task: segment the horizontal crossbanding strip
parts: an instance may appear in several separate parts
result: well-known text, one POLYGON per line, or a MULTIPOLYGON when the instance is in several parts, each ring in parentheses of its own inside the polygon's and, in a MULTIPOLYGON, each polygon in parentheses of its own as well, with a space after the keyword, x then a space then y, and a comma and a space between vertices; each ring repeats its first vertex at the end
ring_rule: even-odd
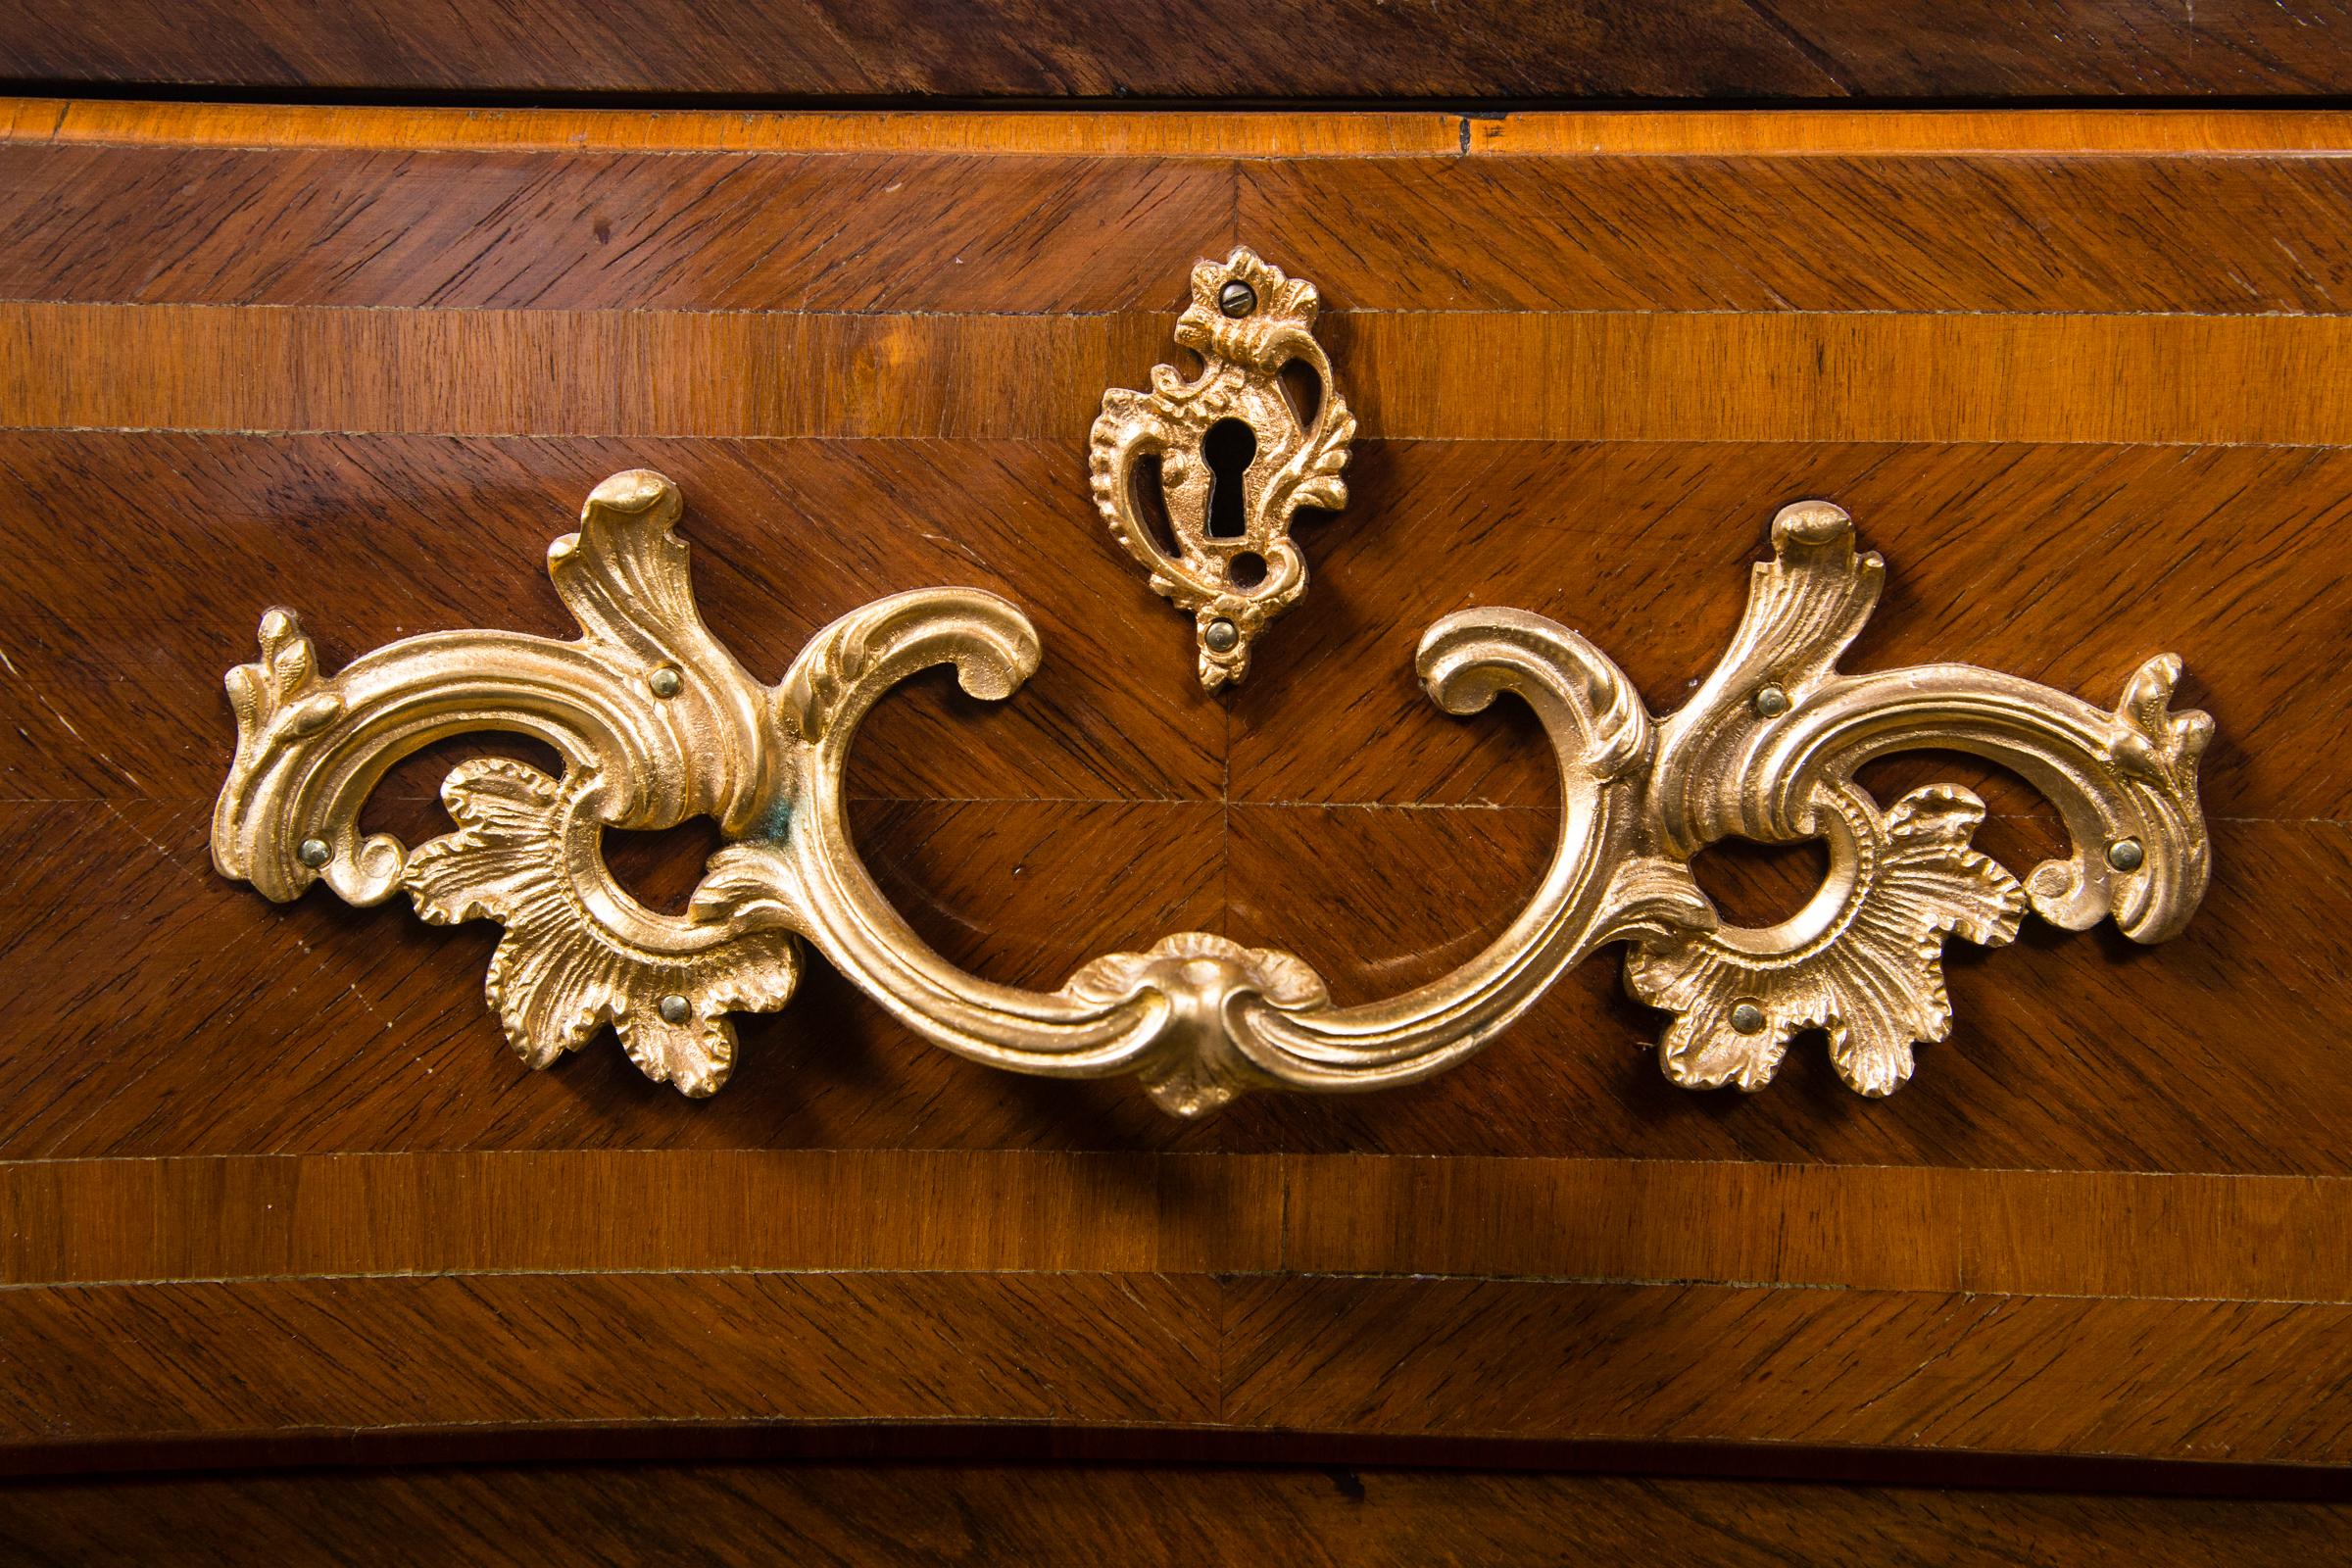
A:
POLYGON ((1598 1159, 1412 1159, 1368 1155, 1037 1153, 1008 1151, 665 1151, 210 1157, 0 1163, 0 1193, 15 1223, 0 1249, 10 1286, 424 1273, 602 1273, 734 1270, 1397 1274, 2285 1302, 2352 1302, 2352 1179, 1598 1159))
POLYGON ((1261 157, 1423 155, 1736 155, 1764 157, 1922 155, 2322 155, 2352 152, 2352 120, 2331 110, 2096 109, 1874 111, 1544 111, 1464 115, 1422 111, 1300 112, 1095 110, 1080 116, 982 110, 672 111, 636 115, 601 110, 381 108, 14 97, 0 104, 0 141, 62 145, 579 152, 704 151, 811 151, 1261 157))
POLYGON ((0 1291, 0 1335, 17 1375, 0 1412, 0 1461, 31 1448, 53 1463, 73 1446, 276 1438, 281 1450, 411 1432, 726 1428, 751 1424, 1000 1422, 1565 1442, 1720 1444, 2319 1464, 2352 1459, 2343 1390, 2352 1382, 2352 1306, 1742 1286, 1301 1276, 1226 1278, 1142 1273, 785 1273, 750 1271, 275 1280, 0 1291))
MULTIPOLYGON (((1074 438, 1084 431, 1102 392, 1158 353, 1166 318, 1145 314, 1046 318, 787 313, 477 311, 78 305, 0 302, 0 426, 25 427, 608 436, 1074 438)), ((1390 440, 1914 441, 2352 445, 2352 318, 1647 313, 1372 313, 1333 318, 1334 350, 1365 427, 1390 440)))
MULTIPOLYGON (((62 106, 0 139, 0 298, 86 303, 552 310, 720 310, 1037 315, 1177 309, 1191 261, 1247 243, 1344 310, 2340 315, 2352 310, 2352 257, 2333 218, 2352 193, 2352 117, 2290 152, 2202 120, 2176 140, 2236 151, 2162 151, 2163 133, 2022 152, 1968 141, 1990 128, 1964 115, 1909 121, 1911 151, 1825 133, 1788 138, 1720 118, 1478 122, 1473 145, 1531 146, 1527 156, 1396 156, 1370 122, 1253 117, 1050 121, 1019 117, 725 117, 705 145, 663 117, 420 116, 416 136, 336 145, 331 135, 391 123, 354 110, 247 126, 238 136, 293 135, 291 143, 207 139, 92 140, 90 106, 62 106), (1292 156, 1348 125, 1367 132, 1361 156, 1292 156)), ((2058 145, 2075 119, 2013 125, 2058 145)), ((1449 148, 1473 125, 1438 126, 1449 148)))

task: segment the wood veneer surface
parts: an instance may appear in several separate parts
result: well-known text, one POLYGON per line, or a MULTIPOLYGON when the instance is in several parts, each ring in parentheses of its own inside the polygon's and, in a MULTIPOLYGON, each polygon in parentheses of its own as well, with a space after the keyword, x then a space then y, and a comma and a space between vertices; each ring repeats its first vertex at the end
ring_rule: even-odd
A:
MULTIPOLYGON (((22 104, 0 119, 0 1348, 15 1388, 0 1445, 25 1466, 161 1445, 337 1443, 371 1434, 891 1421, 2312 1465, 2352 1462, 2352 1092, 2345 553, 2352 342, 2347 121, 2322 116, 1838 117, 1818 126, 1595 117, 1511 119, 1465 146, 1411 116, 1314 119, 496 115, 22 104), (1853 1099, 1806 1045, 1763 1095, 1686 1095, 1645 1054, 1659 1023, 1595 960, 1475 1061, 1427 1085, 1357 1100, 1259 1099, 1194 1126, 1162 1118, 1130 1084, 1050 1084, 985 1071, 919 1044, 819 964, 788 1010, 747 1022, 736 1080, 707 1104, 644 1082, 607 1040, 543 1075, 514 1064, 479 1000, 491 934, 309 899, 278 908, 211 872, 204 842, 232 729, 219 683, 269 604, 297 605, 331 665, 389 638, 454 625, 566 631, 540 562, 598 477, 643 465, 680 481, 706 614, 754 670, 777 672, 815 627, 876 594, 952 581, 1009 594, 1041 627, 1045 666, 1001 706, 923 681, 877 710, 858 746, 855 827, 882 885, 943 953, 995 978, 1052 987, 1088 956, 1192 927, 1295 949, 1351 999, 1410 986, 1475 952, 1532 887, 1555 823, 1542 744, 1524 713, 1446 718, 1409 677, 1420 627, 1468 604, 1517 604, 1587 631, 1665 711, 1728 640, 1772 511, 1805 494, 1844 503, 1892 572, 1857 665, 1966 659, 2108 701, 2147 654, 2174 648, 2221 730, 2204 776, 2218 870, 2197 921, 2162 950, 2046 931, 1948 964, 1958 1023, 1890 1101, 1853 1099), (1238 695, 1202 697, 1183 628, 1107 541, 1087 501, 1082 445, 1097 398, 1158 360, 1190 262, 1246 241, 1323 287, 1335 359, 1365 422, 1348 511, 1309 534, 1316 583, 1238 695)), ((1984 845, 2026 862, 2054 826, 2014 780, 1950 759, 1885 764, 1880 787, 1955 777, 1992 803, 1984 845)), ((614 847, 632 886, 680 901, 713 840, 699 827, 614 847)), ((1759 912, 1802 898, 1802 858, 1711 857, 1710 887, 1759 912)), ((399 769, 374 819, 415 838, 458 746, 399 769)))
POLYGON ((1830 99, 2320 97, 2342 93, 2349 73, 2341 7, 2327 0, 2284 8, 2241 0, 2207 0, 2195 10, 2147 0, 2074 0, 2022 12, 1993 0, 1871 1, 1589 0, 1493 9, 1271 0, 1246 7, 1205 0, 1140 0, 1110 8, 1046 0, 989 0, 950 7, 906 0, 645 0, 621 13, 581 0, 488 0, 461 11, 410 0, 324 11, 290 0, 121 0, 100 9, 18 4, 0 13, 0 79, 56 86, 284 89, 328 93, 436 92, 855 99, 925 97, 1303 99, 1830 99))

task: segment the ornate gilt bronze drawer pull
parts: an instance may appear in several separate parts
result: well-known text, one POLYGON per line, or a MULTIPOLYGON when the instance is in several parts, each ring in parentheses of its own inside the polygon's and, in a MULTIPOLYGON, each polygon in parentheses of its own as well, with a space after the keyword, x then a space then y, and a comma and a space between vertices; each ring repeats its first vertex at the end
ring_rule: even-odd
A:
MULTIPOLYGON (((1839 1075, 1864 1095, 1886 1095, 1912 1074, 1914 1042, 1942 1039, 1951 1020, 1939 967, 1944 936, 2006 944, 2028 908, 2070 930, 2112 916, 2132 940, 2155 943, 2182 929, 2209 875, 2196 779, 2211 721, 2168 706, 2180 663, 2169 654, 2143 663, 2112 712, 2030 681, 1956 663, 1845 675, 1835 664, 1877 602, 1884 571, 1837 506, 1807 501, 1781 510, 1735 641, 1686 708, 1657 719, 1607 657, 1564 625, 1510 608, 1452 613, 1423 635, 1416 668, 1436 704, 1466 716, 1508 691, 1535 710, 1554 749, 1563 789, 1559 840, 1535 897, 1493 944, 1453 973, 1392 999, 1342 1007, 1301 958, 1195 931, 1092 960, 1051 994, 999 985, 962 971, 926 946, 878 891, 850 842, 843 780, 858 723, 891 685, 945 663, 975 697, 1008 699, 1040 662, 1038 633, 1011 603, 979 589, 922 589, 871 602, 819 632, 775 686, 760 683, 706 629, 692 600, 676 487, 638 469, 606 479, 548 557, 556 590, 583 631, 573 642, 497 631, 454 631, 399 640, 323 676, 292 611, 264 615, 259 661, 228 672, 239 744, 212 827, 216 865, 282 902, 318 880, 363 906, 404 891, 427 921, 501 921, 487 997, 517 1055, 543 1068, 610 1023, 643 1072, 703 1097, 734 1068, 733 1013, 780 1008, 794 992, 804 940, 910 1029, 975 1061, 1049 1076, 1139 1075, 1168 1111, 1197 1115, 1254 1086, 1354 1091, 1407 1082, 1452 1067, 1495 1036, 1597 946, 1626 941, 1632 993, 1671 1014, 1659 1057, 1675 1083, 1758 1089, 1772 1078, 1793 1033, 1823 1027, 1839 1075), (1872 758, 1916 747, 1969 751, 2013 768, 2053 800, 2070 833, 2071 851, 2018 880, 1969 844, 1984 806, 1959 786, 1922 787, 1883 808, 1853 778, 1872 758), (521 731, 560 753, 563 776, 494 757, 459 764, 441 791, 457 830, 414 848, 359 829, 362 803, 392 763, 434 740, 475 730, 521 731), (1699 848, 1733 835, 1770 842, 1825 838, 1831 866, 1821 890, 1791 920, 1761 930, 1724 924, 1688 869, 1699 848), (711 814, 727 835, 682 917, 647 909, 617 884, 600 854, 603 829, 662 827, 711 814)), ((1184 553, 1142 552, 1157 588, 1199 616, 1204 685, 1240 677, 1253 634, 1304 578, 1281 523, 1298 504, 1339 505, 1349 419, 1304 326, 1314 294, 1245 254, 1196 270, 1194 310, 1240 320, 1237 279, 1277 324, 1244 341, 1214 329, 1201 381, 1107 396, 1094 450, 1097 494, 1133 551, 1122 509, 1138 456, 1196 459, 1221 413, 1185 399, 1224 375, 1281 476, 1250 487, 1246 532, 1209 543, 1182 472, 1168 481, 1184 553), (1236 537, 1266 558, 1272 591, 1238 608, 1202 564, 1234 554, 1236 537), (1322 372, 1321 409, 1301 416, 1271 383, 1294 356, 1322 372)))

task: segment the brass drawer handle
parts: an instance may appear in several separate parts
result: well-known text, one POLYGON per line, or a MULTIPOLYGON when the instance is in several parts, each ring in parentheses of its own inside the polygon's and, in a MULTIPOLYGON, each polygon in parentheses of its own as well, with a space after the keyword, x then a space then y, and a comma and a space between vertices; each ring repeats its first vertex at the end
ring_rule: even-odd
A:
MULTIPOLYGON (((975 697, 1007 699, 1039 663, 1036 629, 1008 601, 978 589, 918 589, 863 605, 818 633, 773 687, 754 679, 703 625, 692 597, 676 486, 637 469, 605 480, 549 554, 549 573, 583 633, 569 642, 501 631, 455 631, 398 640, 324 677, 292 611, 263 616, 260 660, 228 672, 239 744, 212 826, 216 866, 282 902, 318 880, 363 906, 404 891, 429 922, 491 918, 507 927, 489 971, 488 997, 516 1054, 542 1068, 610 1023, 640 1069, 696 1097, 717 1090, 734 1066, 733 1012, 780 1008, 795 990, 803 939, 906 1026, 955 1053, 1012 1071, 1062 1076, 1139 1075, 1164 1109, 1193 1116, 1254 1087, 1358 1091, 1422 1079, 1476 1053, 1599 945, 1623 940, 1633 994, 1675 1014, 1659 1045, 1667 1076, 1690 1088, 1768 1083, 1793 1032, 1824 1026, 1838 1073, 1861 1094, 1886 1095, 1911 1075, 1914 1042, 1942 1039, 1950 1022, 1938 956, 1946 932, 1993 946, 2011 941, 2027 908, 2069 930, 2111 916, 2135 942, 2180 932, 2205 890, 2209 853, 2195 780, 2211 720, 2168 707, 2180 662, 2169 654, 2142 664, 2113 712, 2020 678, 1958 663, 1843 675, 1834 667, 1879 598, 1882 560, 1858 552, 1847 514, 1822 501, 1783 508, 1734 643, 1685 709, 1655 719, 1615 664, 1571 629, 1523 611, 1485 608, 1446 616, 1422 637, 1416 666, 1434 702, 1467 715, 1510 691, 1536 710, 1555 751, 1562 786, 1561 835, 1537 894, 1493 945, 1447 976, 1385 1001, 1341 1007, 1302 959, 1195 931, 1088 962, 1054 993, 997 985, 961 970, 926 946, 881 895, 852 846, 845 815, 845 765, 859 720, 893 684, 946 663, 975 697), (1983 803, 1959 786, 1927 786, 1883 808, 1852 777, 1876 756, 1917 747, 1970 751, 2013 768, 2054 801, 2073 843, 2020 881, 1969 845, 1983 803), (357 826, 362 804, 389 766, 433 740, 487 729, 524 732, 556 748, 563 777, 500 758, 459 764, 442 790, 458 830, 413 848, 357 826), (1803 911, 1768 930, 1725 925, 1690 874, 1690 856, 1730 834, 1770 842, 1826 837, 1831 871, 1803 911), (621 889, 601 858, 601 829, 666 827, 706 812, 727 833, 683 917, 649 910, 621 889)), ((1325 475, 1331 504, 1351 427, 1326 368, 1319 416, 1263 404, 1285 458, 1325 475)), ((1201 618, 1203 684, 1240 676, 1250 644, 1213 647, 1201 618)), ((1116 475, 1146 407, 1105 399, 1116 475)))

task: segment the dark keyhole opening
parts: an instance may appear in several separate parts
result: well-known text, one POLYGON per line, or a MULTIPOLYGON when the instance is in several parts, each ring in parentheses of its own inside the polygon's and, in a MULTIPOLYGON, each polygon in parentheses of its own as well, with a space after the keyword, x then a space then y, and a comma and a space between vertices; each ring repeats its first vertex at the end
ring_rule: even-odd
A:
POLYGON ((1212 473, 1207 534, 1216 538, 1240 538, 1248 532, 1245 504, 1244 474, 1256 454, 1257 442, 1253 429, 1239 419, 1222 419, 1211 425, 1203 438, 1202 455, 1212 473))

